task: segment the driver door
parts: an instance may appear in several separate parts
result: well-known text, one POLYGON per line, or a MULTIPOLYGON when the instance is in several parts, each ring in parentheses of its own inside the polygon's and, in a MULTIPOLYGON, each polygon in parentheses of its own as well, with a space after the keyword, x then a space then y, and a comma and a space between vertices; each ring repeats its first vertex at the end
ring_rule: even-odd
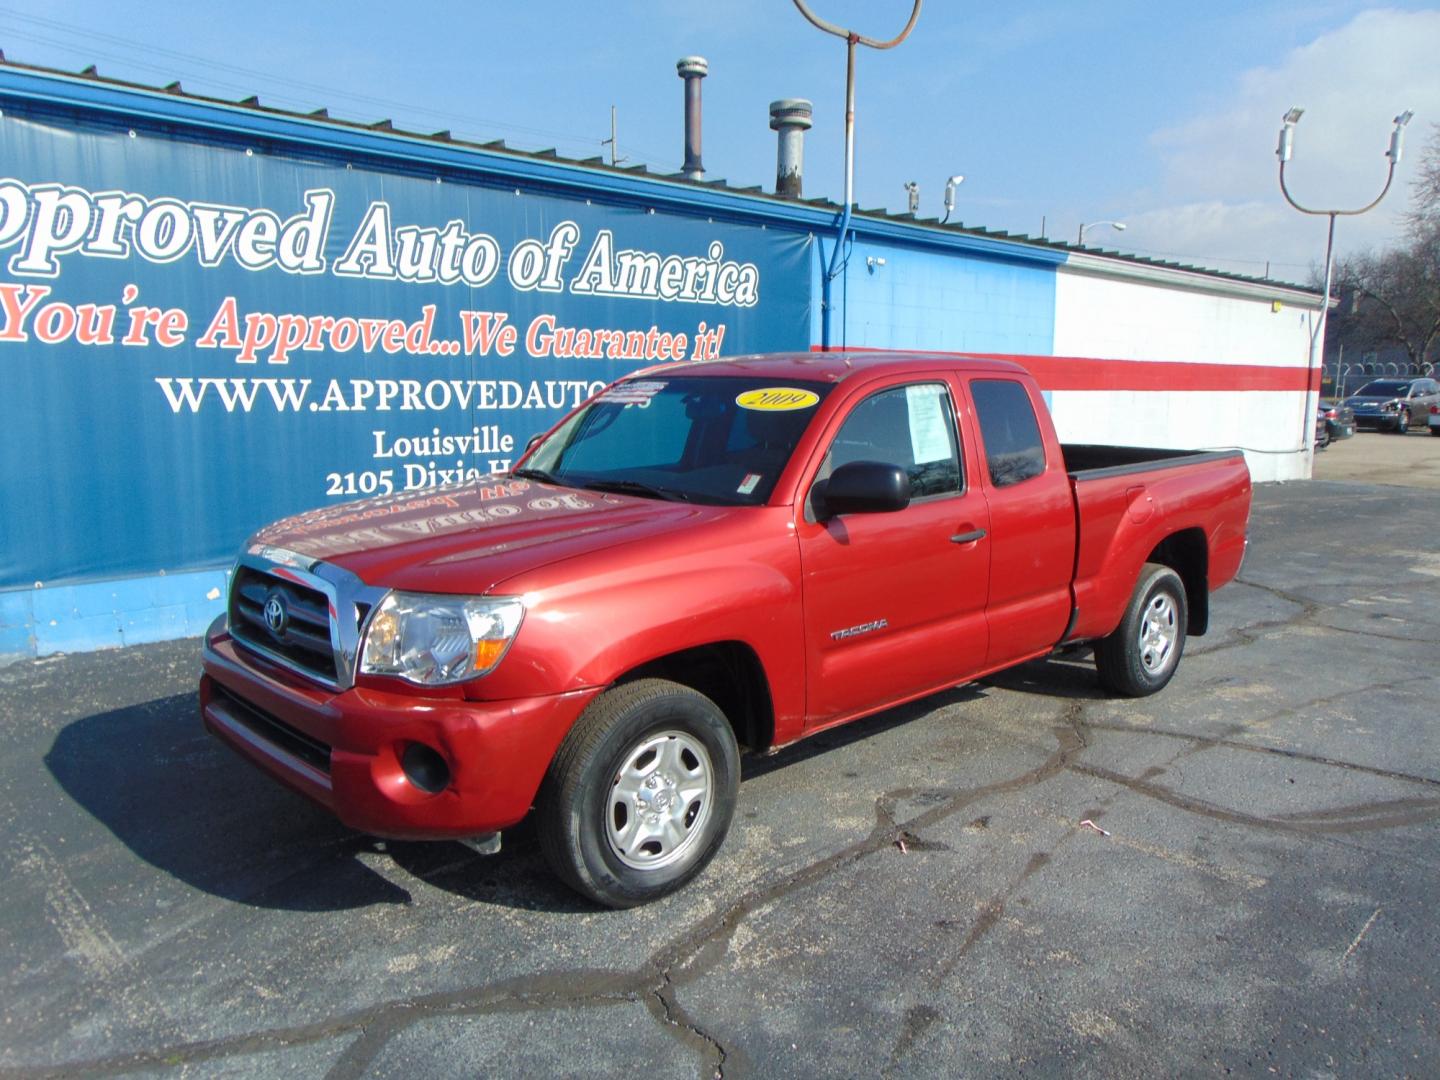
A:
POLYGON ((989 516, 983 493, 966 484, 952 389, 941 375, 869 389, 840 417, 824 457, 807 491, 838 467, 853 461, 874 461, 901 466, 910 478, 912 498, 906 509, 882 513, 849 513, 817 521, 816 500, 807 495, 797 528, 801 555, 807 682, 807 728, 825 727, 900 700, 952 685, 984 667, 988 643, 986 616, 990 561, 989 516))

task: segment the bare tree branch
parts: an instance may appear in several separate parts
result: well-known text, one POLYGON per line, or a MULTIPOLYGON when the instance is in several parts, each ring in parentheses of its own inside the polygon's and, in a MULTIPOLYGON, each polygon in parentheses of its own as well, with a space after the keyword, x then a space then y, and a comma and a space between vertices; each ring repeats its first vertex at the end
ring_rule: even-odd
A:
POLYGON ((1366 353, 1392 345, 1403 349, 1413 367, 1436 361, 1440 337, 1440 124, 1432 125, 1412 188, 1411 210, 1406 214, 1406 238, 1401 246, 1374 254, 1351 256, 1337 264, 1335 278, 1340 305, 1328 321, 1331 342, 1366 353))

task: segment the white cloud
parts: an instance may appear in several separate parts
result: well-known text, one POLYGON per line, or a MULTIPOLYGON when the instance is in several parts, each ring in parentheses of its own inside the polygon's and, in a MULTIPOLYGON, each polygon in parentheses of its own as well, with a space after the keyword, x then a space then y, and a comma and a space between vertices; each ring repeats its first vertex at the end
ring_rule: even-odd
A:
POLYGON ((1154 134, 1151 142, 1162 158, 1163 180, 1143 201, 1151 208, 1127 218, 1125 246, 1194 259, 1225 269, 1258 274, 1268 258, 1275 276, 1302 280, 1307 266, 1324 258, 1325 219, 1306 217, 1287 207, 1279 191, 1274 151, 1282 116, 1293 105, 1305 107, 1286 175, 1292 194, 1300 203, 1320 209, 1362 206, 1380 192, 1388 165, 1385 155, 1394 116, 1407 107, 1415 111, 1404 159, 1385 203, 1361 218, 1341 218, 1337 230, 1337 251, 1383 246, 1397 237, 1397 217, 1408 205, 1410 177, 1422 146, 1440 115, 1440 82, 1434 62, 1440 54, 1440 11, 1406 12, 1384 9, 1368 11, 1286 55, 1277 66, 1246 71, 1211 111, 1154 134))

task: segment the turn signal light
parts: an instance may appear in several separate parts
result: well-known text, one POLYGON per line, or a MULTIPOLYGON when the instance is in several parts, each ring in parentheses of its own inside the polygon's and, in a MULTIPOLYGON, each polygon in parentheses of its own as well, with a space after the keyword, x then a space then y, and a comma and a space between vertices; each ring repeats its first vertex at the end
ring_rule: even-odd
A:
POLYGON ((481 640, 476 644, 475 659, 475 671, 486 671, 493 667, 499 660, 505 651, 509 643, 509 639, 502 640, 481 640))

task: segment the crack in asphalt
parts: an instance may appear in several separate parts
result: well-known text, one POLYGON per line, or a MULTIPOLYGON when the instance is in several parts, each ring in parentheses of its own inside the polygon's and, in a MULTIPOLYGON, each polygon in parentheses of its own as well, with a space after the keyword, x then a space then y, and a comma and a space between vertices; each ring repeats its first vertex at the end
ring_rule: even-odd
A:
POLYGON ((652 990, 645 1000, 653 1016, 663 1024, 668 1025, 681 1040, 692 1045, 711 1063, 713 1080, 722 1080, 726 1063, 730 1055, 716 1038, 699 1028, 676 999, 672 978, 668 972, 663 972, 661 987, 652 990))
MULTIPOLYGON (((1298 614, 1279 619, 1267 620, 1229 629, 1228 633, 1235 636, 1239 640, 1227 640, 1212 646, 1194 650, 1193 655, 1209 655, 1253 643, 1266 631, 1291 626, 1311 626, 1336 633, 1380 639, 1405 644, 1428 644, 1428 638, 1398 634, 1388 634, 1369 628, 1344 627, 1321 621, 1320 617, 1326 612, 1348 610, 1344 605, 1324 603, 1281 588, 1237 577, 1235 583, 1255 589, 1284 602, 1298 606, 1302 609, 1298 614)), ((1435 627, 1440 624, 1416 617, 1413 610, 1407 610, 1407 621, 1426 627, 1435 627)))
POLYGON ((1090 730, 1159 737, 1184 741, 1196 744, 1201 748, 1222 747, 1251 753, 1273 755, 1323 766, 1358 772, 1382 778, 1422 785, 1440 787, 1440 779, 1357 763, 1283 747, 1259 745, 1231 738, 1208 736, 1153 727, 1141 727, 1115 722, 1091 722, 1086 725, 1090 730))
MULTIPOLYGON (((1235 583, 1256 589, 1284 602, 1298 606, 1303 610, 1293 615, 1266 620, 1226 629, 1226 638, 1212 645, 1187 649, 1188 654, 1194 656, 1208 656, 1256 643, 1266 631, 1296 626, 1308 626, 1334 633, 1379 639, 1405 644, 1428 644, 1429 638, 1422 636, 1383 633, 1372 628, 1358 628, 1338 626, 1320 619, 1327 611, 1349 610, 1342 605, 1322 603, 1286 590, 1237 577, 1235 583)), ((1423 619, 1415 618, 1413 612, 1408 612, 1406 621, 1425 627, 1434 627, 1440 625, 1423 619)))
POLYGON ((1226 629, 1227 639, 1207 647, 1187 650, 1192 656, 1208 656, 1255 643, 1268 630, 1309 623, 1321 611, 1321 604, 1237 576, 1234 581, 1238 584, 1259 590, 1303 609, 1297 614, 1233 627, 1226 629))
POLYGON ((378 1003, 352 1012, 310 1023, 203 1041, 183 1043, 51 1066, 0 1067, 0 1077, 62 1078, 118 1075, 150 1067, 172 1067, 270 1051, 283 1047, 311 1044, 352 1034, 359 1035, 327 1074, 335 1078, 361 1075, 392 1036, 420 1021, 436 1018, 542 1010, 562 1006, 596 1006, 638 1002, 639 996, 626 975, 600 972, 564 972, 522 977, 480 987, 437 992, 412 998, 378 1003), (566 993, 561 986, 576 987, 566 993))

